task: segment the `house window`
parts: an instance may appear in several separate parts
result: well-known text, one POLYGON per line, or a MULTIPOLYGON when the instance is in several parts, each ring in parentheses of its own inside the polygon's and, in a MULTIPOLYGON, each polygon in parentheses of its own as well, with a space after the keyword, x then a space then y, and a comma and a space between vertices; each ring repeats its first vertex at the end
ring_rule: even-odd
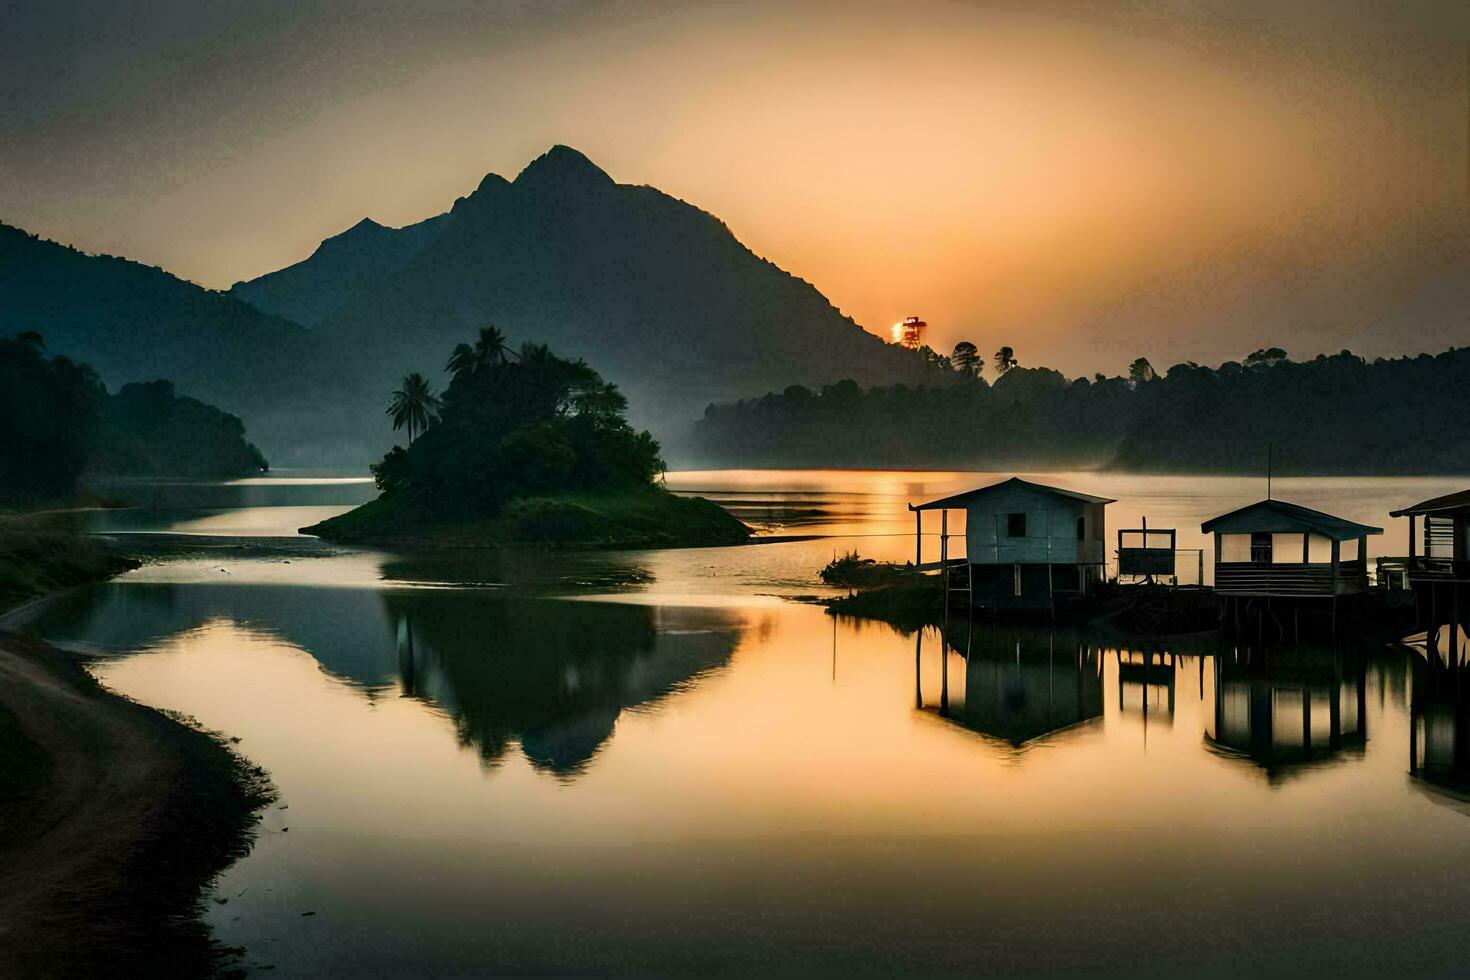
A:
POLYGON ((1076 536, 1079 541, 1085 540, 1085 517, 1079 515, 1076 525, 1076 536))
POLYGON ((1244 563, 1251 561, 1252 547, 1252 535, 1239 533, 1220 534, 1220 548, 1217 560, 1223 563, 1244 563))
POLYGON ((1313 564, 1330 564, 1332 560, 1332 539, 1321 535, 1309 534, 1307 538, 1307 553, 1306 562, 1313 564))
POLYGON ((1272 550, 1273 535, 1269 532, 1252 532, 1251 537, 1251 562, 1260 563, 1272 563, 1272 550))
POLYGON ((1018 513, 1009 513, 1007 516, 1007 536, 1014 538, 1023 538, 1027 536, 1026 521, 1026 515, 1023 511, 1018 513))
POLYGON ((1022 586, 1021 567, 1018 563, 1013 566, 1013 593, 1015 597, 1022 597, 1022 586))

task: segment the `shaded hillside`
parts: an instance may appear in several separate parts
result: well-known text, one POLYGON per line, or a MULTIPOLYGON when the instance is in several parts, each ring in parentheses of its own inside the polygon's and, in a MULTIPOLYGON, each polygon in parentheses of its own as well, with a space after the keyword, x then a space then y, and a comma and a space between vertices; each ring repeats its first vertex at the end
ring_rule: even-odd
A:
POLYGON ((351 282, 367 281, 316 329, 354 362, 350 370, 377 395, 406 368, 436 375, 443 367, 432 356, 493 322, 515 347, 526 341, 549 345, 559 355, 587 358, 629 394, 633 422, 652 427, 661 439, 673 438, 711 402, 796 383, 819 384, 850 376, 866 384, 922 380, 931 370, 920 356, 888 345, 844 317, 815 288, 750 252, 719 219, 653 188, 618 184, 578 152, 559 145, 529 165, 512 183, 492 174, 470 195, 457 201, 430 243, 414 249, 404 236, 425 234, 423 224, 395 232, 381 228, 339 236, 378 244, 318 250, 310 260, 234 289, 236 296, 260 296, 268 289, 272 307, 307 315, 333 302, 349 280, 340 256, 355 250, 374 271, 351 282), (381 269, 394 254, 407 257, 394 272, 381 269))
POLYGON ((391 229, 366 218, 346 231, 323 241, 309 258, 297 264, 247 282, 236 283, 228 294, 270 313, 311 327, 341 308, 352 295, 371 287, 374 282, 404 266, 440 233, 447 218, 447 213, 401 229, 391 229))
POLYGON ((1144 360, 1134 363, 1134 378, 1068 379, 1049 369, 1011 369, 990 386, 975 377, 931 387, 882 386, 865 390, 848 381, 814 390, 796 386, 758 398, 710 407, 696 429, 692 456, 702 465, 951 468, 974 469, 1108 467, 1137 472, 1257 473, 1263 471, 1270 443, 1277 472, 1299 474, 1470 473, 1470 347, 1429 355, 1368 361, 1346 351, 1296 364, 1274 349, 1214 368, 1182 363, 1158 378, 1144 360))
POLYGON ((109 386, 167 376, 183 389, 239 413, 285 392, 310 343, 309 333, 297 325, 264 313, 242 301, 180 279, 160 269, 112 256, 94 256, 0 223, 0 322, 7 333, 33 329, 44 336, 49 351, 88 363, 109 386))

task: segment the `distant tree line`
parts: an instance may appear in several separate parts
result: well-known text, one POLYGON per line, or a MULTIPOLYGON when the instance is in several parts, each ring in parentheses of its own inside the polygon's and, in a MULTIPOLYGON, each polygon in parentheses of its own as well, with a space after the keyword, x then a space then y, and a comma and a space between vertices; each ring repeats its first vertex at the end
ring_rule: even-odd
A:
POLYGON ((11 500, 56 500, 70 495, 84 475, 230 477, 267 468, 266 459, 245 438, 241 419, 191 398, 177 396, 170 381, 125 385, 111 396, 92 368, 62 356, 48 357, 41 334, 28 331, 0 340, 0 498, 11 500))
POLYGON ((694 445, 702 464, 759 466, 1045 468, 1109 466, 1132 471, 1254 473, 1263 470, 1268 443, 1280 473, 1466 472, 1470 465, 1470 348, 1370 362, 1347 351, 1295 363, 1280 347, 1265 348, 1212 369, 1188 361, 1159 374, 1144 357, 1133 361, 1125 377, 1068 378, 1049 368, 1022 368, 1009 346, 995 353, 996 380, 986 382, 974 344, 962 344, 944 362, 953 378, 928 387, 880 386, 864 390, 848 380, 813 390, 798 385, 759 398, 709 407, 696 427, 694 445))

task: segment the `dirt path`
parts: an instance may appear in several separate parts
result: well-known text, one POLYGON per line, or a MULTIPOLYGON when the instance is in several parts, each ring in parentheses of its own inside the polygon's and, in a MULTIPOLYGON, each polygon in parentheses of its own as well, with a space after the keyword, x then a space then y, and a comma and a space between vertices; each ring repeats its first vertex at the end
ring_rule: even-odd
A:
POLYGON ((102 688, 71 655, 12 634, 0 633, 0 912, 0 975, 127 973, 202 975, 229 967, 226 952, 215 945, 196 914, 203 887, 249 847, 256 809, 268 800, 267 782, 211 737, 102 688))

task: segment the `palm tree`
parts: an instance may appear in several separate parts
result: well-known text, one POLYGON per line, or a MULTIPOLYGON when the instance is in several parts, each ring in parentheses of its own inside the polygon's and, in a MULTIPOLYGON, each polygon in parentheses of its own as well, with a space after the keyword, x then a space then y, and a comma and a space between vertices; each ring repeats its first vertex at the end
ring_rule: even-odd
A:
POLYGON ((450 373, 455 381, 474 374, 479 366, 474 349, 466 343, 459 343, 453 350, 445 366, 445 371, 450 373))
POLYGON ((514 352, 506 346, 504 334, 497 328, 492 325, 481 328, 474 350, 481 365, 493 363, 506 364, 508 356, 514 356, 514 352))
POLYGON ((435 419, 441 403, 425 379, 419 372, 413 372, 404 378, 399 389, 393 392, 387 412, 392 417, 394 431, 407 426, 410 445, 435 419))
POLYGON ((475 375, 491 364, 506 365, 509 357, 518 356, 506 345, 504 333, 492 325, 480 329, 478 338, 473 346, 463 343, 456 345, 444 369, 456 380, 475 375))
POLYGON ((619 391, 615 384, 602 382, 577 389, 572 396, 572 405, 579 414, 600 422, 608 422, 621 416, 628 406, 627 398, 619 391))
POLYGON ((1018 361, 1015 356, 1014 350, 1009 346, 1003 346, 994 354, 994 359, 998 374, 1003 374, 1018 365, 1018 361))

